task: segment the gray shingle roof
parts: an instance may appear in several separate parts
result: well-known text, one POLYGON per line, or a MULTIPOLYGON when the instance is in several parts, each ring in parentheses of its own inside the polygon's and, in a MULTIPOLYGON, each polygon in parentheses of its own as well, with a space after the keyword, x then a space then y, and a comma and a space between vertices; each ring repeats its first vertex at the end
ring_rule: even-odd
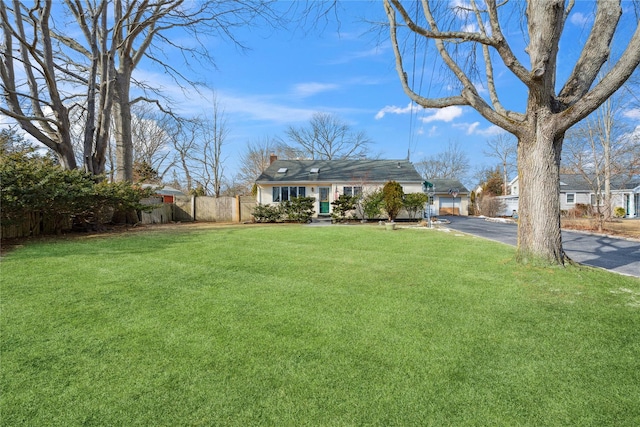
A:
POLYGON ((459 181, 455 179, 430 178, 428 177, 427 181, 435 185, 435 193, 445 193, 452 189, 458 189, 458 192, 462 194, 469 193, 469 190, 459 181))
POLYGON ((421 177, 410 162, 405 160, 276 160, 256 179, 256 183, 292 182, 361 182, 382 183, 392 180, 400 182, 423 182, 421 177), (312 168, 318 168, 318 173, 311 173, 312 168), (285 168, 287 172, 277 172, 285 168))
MULTIPOLYGON (((574 191, 577 192, 592 192, 592 186, 584 176, 580 174, 560 174, 560 192, 574 191)), ((611 180, 611 190, 632 189, 640 185, 640 179, 636 178, 635 179, 626 177, 614 176, 611 180)), ((593 181, 595 184, 595 177, 592 177, 593 181)), ((604 182, 602 184, 604 187, 604 182)))

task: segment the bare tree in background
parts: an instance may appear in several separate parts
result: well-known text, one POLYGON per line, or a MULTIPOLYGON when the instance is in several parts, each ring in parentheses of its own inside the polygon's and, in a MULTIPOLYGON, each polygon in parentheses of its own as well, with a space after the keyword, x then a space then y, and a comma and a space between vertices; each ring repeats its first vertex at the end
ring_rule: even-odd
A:
POLYGON ((212 106, 212 116, 208 118, 203 118, 201 122, 201 128, 199 148, 196 155, 199 166, 196 170, 197 180, 202 186, 208 194, 212 194, 216 197, 220 197, 224 172, 224 167, 222 155, 222 148, 229 134, 229 130, 224 110, 220 105, 216 96, 214 95, 212 106))
POLYGON ((426 178, 436 178, 465 180, 469 170, 469 160, 467 155, 461 148, 458 142, 452 142, 450 141, 445 151, 432 155, 415 163, 414 165, 419 173, 426 178))
POLYGON ((132 139, 134 150, 134 163, 145 163, 155 170, 160 180, 164 178, 166 174, 175 164, 175 152, 172 150, 173 146, 172 142, 177 136, 179 130, 178 121, 172 116, 158 111, 150 104, 137 104, 133 110, 132 121, 132 139))
POLYGON ((277 142, 267 136, 261 139, 248 142, 240 157, 238 179, 248 189, 252 188, 257 178, 266 170, 270 163, 270 158, 272 154, 281 157, 280 147, 277 142))
MULTIPOLYGON (((396 69, 405 93, 416 103, 426 108, 442 108, 455 105, 472 107, 490 122, 516 136, 518 140, 518 161, 520 189, 517 259, 523 263, 536 258, 552 264, 563 264, 567 255, 563 252, 560 224, 559 182, 560 158, 565 131, 590 114, 624 84, 640 63, 640 29, 633 7, 629 7, 631 25, 619 25, 623 11, 620 1, 600 1, 592 3, 594 10, 593 23, 575 65, 564 83, 559 81, 558 70, 559 42, 574 5, 574 0, 529 1, 523 9, 520 2, 500 2, 485 0, 481 6, 474 0, 467 3, 422 0, 421 4, 399 0, 383 0, 396 61, 396 69), (399 38, 419 41, 415 48, 426 49, 433 44, 443 67, 456 82, 455 89, 441 97, 424 97, 411 88, 403 62, 413 49, 402 51, 399 38), (500 101, 498 85, 507 79, 493 78, 497 60, 528 90, 525 112, 509 111, 500 101), (520 16, 527 45, 524 52, 515 52, 503 30, 514 16, 520 16), (618 59, 612 57, 611 43, 615 36, 619 37, 617 42, 626 47, 618 59), (486 100, 475 87, 480 77, 489 91, 486 100), (596 78, 608 60, 613 66, 597 83, 596 78), (527 63, 520 62, 526 55, 527 63)), ((517 38, 522 38, 522 33, 509 31, 517 38)), ((580 49, 577 40, 571 46, 580 49)))
POLYGON ((508 191, 508 187, 509 177, 513 172, 517 170, 517 141, 510 135, 504 134, 500 134, 487 141, 487 149, 482 152, 487 156, 499 159, 502 170, 502 178, 503 184, 502 195, 507 195, 508 191))
POLYGON ((286 131, 287 141, 281 140, 281 142, 289 147, 295 154, 289 157, 318 160, 351 159, 366 158, 368 146, 372 143, 364 131, 355 131, 344 121, 334 114, 324 113, 314 113, 308 125, 299 127, 290 126, 286 131))

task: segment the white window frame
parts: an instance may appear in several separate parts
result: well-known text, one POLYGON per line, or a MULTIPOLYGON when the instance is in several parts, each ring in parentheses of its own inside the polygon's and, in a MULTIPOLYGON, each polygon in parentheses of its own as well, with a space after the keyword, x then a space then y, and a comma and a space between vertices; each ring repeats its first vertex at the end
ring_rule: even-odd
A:
POLYGON ((576 193, 566 193, 565 195, 565 199, 567 204, 575 204, 576 197, 576 193), (569 196, 571 196, 572 200, 570 202, 569 200, 569 196))
POLYGON ((272 203, 279 203, 285 201, 291 200, 292 189, 295 189, 296 197, 306 197, 306 187, 302 186, 273 186, 272 189, 272 203), (283 188, 287 189, 286 190, 286 198, 283 198, 283 188), (299 194, 302 192, 304 195, 299 194))
POLYGON ((362 190, 363 190, 362 186, 343 186, 343 193, 344 195, 353 196, 358 196, 362 195, 362 190))

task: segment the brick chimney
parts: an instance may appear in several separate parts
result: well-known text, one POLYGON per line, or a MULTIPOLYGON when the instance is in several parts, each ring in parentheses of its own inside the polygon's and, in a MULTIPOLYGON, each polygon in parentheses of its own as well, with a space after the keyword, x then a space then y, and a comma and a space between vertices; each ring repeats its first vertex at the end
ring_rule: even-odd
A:
POLYGON ((270 165, 275 161, 278 159, 277 155, 276 155, 273 153, 271 153, 269 158, 270 164, 270 165))

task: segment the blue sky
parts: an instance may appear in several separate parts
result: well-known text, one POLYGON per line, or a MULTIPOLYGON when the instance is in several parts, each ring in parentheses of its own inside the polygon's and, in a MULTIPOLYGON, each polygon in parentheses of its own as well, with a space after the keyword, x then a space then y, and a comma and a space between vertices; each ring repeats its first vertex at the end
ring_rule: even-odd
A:
MULTIPOLYGON (((379 37, 371 31, 372 25, 363 20, 386 20, 381 3, 346 1, 339 11, 340 25, 330 22, 322 28, 306 31, 276 32, 262 28, 245 28, 235 34, 252 50, 243 53, 228 43, 212 42, 212 51, 218 69, 197 71, 198 77, 214 88, 228 123, 229 134, 223 151, 226 158, 226 174, 233 175, 239 156, 247 142, 269 137, 283 136, 287 126, 304 126, 315 111, 333 113, 349 123, 354 130, 364 130, 373 142, 371 150, 382 158, 393 159, 406 158, 409 151, 412 162, 445 150, 449 142, 457 143, 469 157, 472 170, 497 164, 497 159, 488 158, 483 153, 487 139, 493 138, 500 130, 485 120, 470 107, 451 107, 441 110, 426 110, 412 106, 402 89, 396 72, 393 52, 386 31, 379 37)), ((566 29, 559 58, 560 76, 569 72, 579 54, 591 24, 591 2, 578 2, 566 29)), ((423 94, 441 96, 449 90, 449 81, 443 79, 439 73, 440 69, 431 58, 418 53, 415 63, 416 74, 408 78, 421 85, 423 94)), ((507 70, 496 61, 496 77, 502 87, 503 105, 522 111, 526 95, 524 88, 512 78, 507 70)), ((187 115, 209 110, 211 95, 205 91, 198 95, 191 93, 175 106, 187 115)), ((505 30, 514 50, 525 66, 529 65, 524 51, 525 41, 518 28, 505 30)), ((151 78, 167 82, 170 90, 171 81, 165 76, 156 75, 151 78)), ((414 66, 413 60, 405 60, 405 67, 410 73, 414 66)), ((174 94, 180 99, 182 93, 174 88, 174 94)), ((614 45, 614 50, 622 51, 624 46, 614 45)), ((480 93, 486 92, 478 82, 480 93)))
MULTIPOLYGON (((381 3, 375 4, 379 9, 364 11, 362 5, 372 6, 371 2, 347 2, 340 12, 340 28, 331 22, 324 28, 311 31, 275 32, 259 28, 242 30, 238 36, 252 49, 243 53, 230 44, 216 43, 212 51, 218 68, 198 73, 216 92, 220 107, 224 109, 230 133, 223 151, 227 157, 227 172, 232 171, 246 142, 268 137, 284 136, 286 127, 306 125, 314 112, 334 113, 348 123, 355 131, 364 130, 373 142, 372 152, 388 159, 405 159, 409 149, 412 162, 445 149, 449 141, 457 142, 469 156, 473 167, 495 163, 482 155, 483 143, 498 131, 470 108, 453 107, 445 110, 425 110, 421 108, 410 108, 409 98, 403 92, 395 68, 394 55, 385 30, 381 39, 371 32, 371 24, 362 22, 362 18, 384 18, 381 3)), ((148 80, 161 81, 178 101, 176 107, 188 115, 209 110, 211 95, 206 92, 188 94, 186 100, 166 75, 145 75, 148 80)), ((429 83, 426 73, 422 84, 426 91, 429 83)))

